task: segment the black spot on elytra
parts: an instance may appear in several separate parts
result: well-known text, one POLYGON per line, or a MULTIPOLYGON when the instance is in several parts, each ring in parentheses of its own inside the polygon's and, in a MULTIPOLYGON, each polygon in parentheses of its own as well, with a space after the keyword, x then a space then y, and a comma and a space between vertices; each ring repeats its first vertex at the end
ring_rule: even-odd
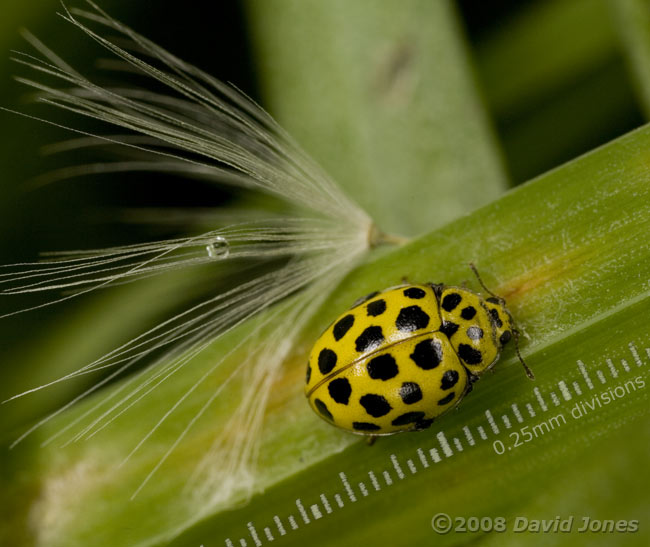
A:
POLYGON ((443 398, 439 400, 437 404, 440 406, 443 406, 447 404, 453 400, 455 396, 455 392, 452 392, 443 398))
POLYGON ((331 421, 333 421, 333 417, 331 413, 328 409, 324 402, 319 399, 315 399, 314 403, 316 407, 320 414, 326 418, 331 421))
POLYGON ((416 345, 413 352, 410 357, 419 368, 426 370, 431 370, 438 366, 442 360, 443 356, 442 344, 437 339, 429 339, 420 342, 416 345))
POLYGON ((414 404, 422 399, 422 392, 418 384, 414 382, 404 382, 400 388, 399 393, 400 397, 405 404, 414 404))
POLYGON ((308 384, 310 380, 311 376, 311 368, 309 364, 308 363, 306 374, 306 384, 308 384))
POLYGON ((375 394, 366 394, 360 398, 359 402, 364 408, 368 414, 376 418, 384 416, 389 413, 392 408, 388 401, 383 396, 375 394))
POLYGON ((345 378, 337 378, 328 383, 328 390, 330 395, 335 402, 346 405, 348 404, 352 389, 349 381, 345 378))
POLYGON ((369 375, 372 379, 385 381, 395 377, 399 373, 397 364, 394 358, 389 353, 375 357, 368 362, 366 367, 369 375))
POLYGON ((509 331, 504 331, 501 335, 499 340, 502 345, 506 344, 510 341, 512 337, 512 333, 509 331))
POLYGON ((447 390, 455 386, 458 381, 459 377, 459 373, 455 370, 448 370, 443 374, 441 382, 441 389, 447 390))
POLYGON ((440 332, 444 333, 450 339, 452 335, 456 333, 459 327, 459 325, 455 323, 448 321, 444 321, 440 328, 440 332))
POLYGON ((367 328, 360 334, 355 343, 357 352, 363 352, 375 349, 380 346, 384 339, 381 327, 377 326, 372 326, 367 328))
POLYGON ((472 365, 480 364, 482 360, 482 355, 480 351, 475 349, 470 346, 466 344, 460 344, 458 348, 458 354, 461 359, 467 364, 472 365))
POLYGON ((368 422, 353 422, 352 425, 353 429, 360 431, 376 431, 382 429, 376 424, 375 424, 368 422))
POLYGON ((428 428, 433 424, 434 420, 435 419, 420 419, 422 420, 418 420, 415 424, 415 430, 416 430, 420 431, 428 428))
POLYGON ((336 341, 339 341, 349 330, 353 326, 354 322, 354 315, 348 314, 336 323, 333 328, 333 335, 336 341))
POLYGON ((473 326, 468 328, 466 332, 468 337, 472 340, 478 340, 482 338, 484 334, 482 329, 477 326, 473 326))
POLYGON ((409 306, 401 309, 396 321, 396 327, 401 331, 406 332, 410 332, 421 329, 426 328, 430 320, 429 315, 424 312, 419 306, 409 306))
POLYGON ((471 320, 476 314, 476 309, 472 306, 466 306, 461 312, 461 317, 466 320, 471 320))
POLYGON ((323 375, 327 374, 332 371, 336 364, 337 360, 337 356, 335 352, 328 348, 324 348, 319 354, 318 359, 318 366, 320 371, 323 375))
POLYGON ((411 299, 421 299, 425 297, 426 296, 426 292, 422 289, 417 287, 412 287, 405 289, 403 292, 404 296, 411 299))
POLYGON ((423 412, 409 412, 401 415, 392 420, 391 424, 397 426, 406 425, 411 423, 415 423, 422 420, 426 414, 423 412))
POLYGON ((497 310, 493 308, 489 310, 489 312, 493 321, 497 328, 501 328, 503 325, 503 323, 501 319, 497 310))
POLYGON ((375 317, 383 314, 386 309, 386 303, 384 299, 379 299, 369 303, 366 308, 368 316, 375 317))
POLYGON ((461 295, 457 293, 448 293, 443 299, 441 305, 444 310, 450 312, 456 308, 462 299, 461 295))

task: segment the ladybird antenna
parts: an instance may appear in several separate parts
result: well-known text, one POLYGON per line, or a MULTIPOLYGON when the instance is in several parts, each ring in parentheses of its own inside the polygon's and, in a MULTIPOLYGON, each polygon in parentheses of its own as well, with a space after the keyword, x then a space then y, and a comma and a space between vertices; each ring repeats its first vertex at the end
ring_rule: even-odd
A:
POLYGON ((528 366, 524 360, 520 352, 519 345, 519 339, 520 333, 518 329, 514 328, 512 330, 514 338, 515 344, 515 349, 518 357, 529 379, 535 380, 534 374, 528 366))
POLYGON ((503 298, 493 293, 484 283, 475 265, 470 262, 469 265, 474 274, 482 288, 490 295, 500 301, 506 302, 503 298))

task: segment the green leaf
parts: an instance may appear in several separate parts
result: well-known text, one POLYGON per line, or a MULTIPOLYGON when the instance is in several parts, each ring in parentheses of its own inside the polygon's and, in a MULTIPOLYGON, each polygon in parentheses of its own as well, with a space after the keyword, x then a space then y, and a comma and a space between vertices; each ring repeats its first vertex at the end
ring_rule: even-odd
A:
MULTIPOLYGON (((650 227, 650 181, 645 158, 650 141, 650 127, 645 127, 513 191, 480 210, 358 268, 346 280, 314 322, 272 393, 256 476, 258 492, 247 505, 224 510, 242 498, 233 497, 227 505, 211 509, 190 496, 182 495, 196 457, 206 452, 237 398, 239 385, 200 422, 138 496, 128 500, 195 411, 207 400, 213 389, 205 386, 125 466, 115 466, 152 425, 148 418, 171 406, 192 381, 191 372, 163 385, 91 440, 61 448, 50 446, 39 452, 40 463, 22 470, 34 496, 31 516, 36 534, 44 534, 48 545, 85 545, 91 540, 104 544, 148 544, 177 536, 174 545, 238 543, 240 536, 253 543, 247 523, 251 522, 264 542, 264 526, 279 535, 273 516, 278 515, 285 529, 285 544, 346 545, 389 539, 393 545, 413 545, 435 540, 454 544, 476 540, 476 534, 435 536, 428 521, 441 510, 454 516, 554 518, 558 511, 604 519, 640 519, 649 479, 637 474, 635 493, 614 489, 625 500, 605 507, 589 500, 589 487, 602 495, 611 482, 597 483, 599 464, 616 472, 647 457, 647 395, 650 339, 645 318, 650 310, 650 248, 646 235, 650 227), (511 352, 507 352, 494 374, 482 380, 457 410, 426 432, 383 438, 370 448, 356 437, 328 426, 308 409, 302 393, 304 358, 310 339, 361 294, 397 283, 402 277, 458 284, 471 277, 466 263, 475 261, 488 287, 505 297, 521 329, 530 337, 522 341, 522 351, 538 379, 531 384, 511 352), (513 430, 535 426, 548 429, 529 442, 514 447, 513 430), (582 470, 572 481, 571 496, 556 499, 546 493, 549 488, 561 491, 561 484, 577 465, 582 470), (570 414, 579 403, 594 406, 578 419, 570 414), (342 471, 358 499, 352 503, 340 477, 342 471), (442 431, 454 455, 447 457, 438 436, 442 431), (297 508, 296 499, 307 509, 310 523, 306 525, 297 508), (405 477, 400 480, 390 457, 393 453, 405 477), (495 439, 512 448, 499 456, 495 439), (374 490, 368 472, 372 470, 382 489, 374 490), (497 435, 485 416, 488 409, 496 421, 497 435), (325 494, 333 513, 327 513, 319 494, 325 494), (317 504, 323 519, 315 519, 311 505, 317 504), (470 429, 475 445, 466 442, 465 426, 470 429), (389 471, 393 483, 387 486, 382 471, 389 471), (430 448, 436 448, 440 463, 431 459, 430 448), (188 529, 188 523, 200 516, 205 520, 188 529), (520 423, 511 404, 516 404, 524 422, 520 423), (422 449, 428 465, 424 468, 417 448, 422 449), (289 515, 297 521, 297 531, 291 528, 289 515), (358 482, 363 481, 368 497, 361 492, 358 482), (607 358, 617 372, 614 379, 607 358), (480 439, 480 425, 488 440, 480 439), (345 506, 335 503, 337 493, 345 506), (619 434, 611 431, 627 424, 619 434), (409 459, 418 471, 411 473, 409 459)), ((199 370, 253 326, 247 326, 225 338, 191 364, 190 370, 199 370)), ((643 544, 649 537, 643 528, 631 538, 643 544)), ((86 410, 87 403, 74 410, 66 420, 86 410)), ((47 427, 44 436, 57 430, 62 421, 47 427)), ((514 545, 522 536, 503 536, 514 545)))
POLYGON ((454 9, 449 1, 371 2, 282 0, 271 2, 251 0, 247 3, 263 90, 272 114, 326 169, 353 198, 369 212, 383 230, 410 236, 428 231, 497 197, 507 185, 498 148, 476 87, 454 9))

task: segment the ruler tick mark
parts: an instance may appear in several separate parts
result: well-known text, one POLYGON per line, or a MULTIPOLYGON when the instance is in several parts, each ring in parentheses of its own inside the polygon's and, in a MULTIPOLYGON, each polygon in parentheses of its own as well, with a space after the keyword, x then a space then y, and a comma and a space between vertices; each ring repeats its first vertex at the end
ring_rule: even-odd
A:
POLYGON ((321 492, 320 497, 321 501, 326 512, 327 514, 332 513, 332 509, 326 496, 322 493, 321 492))
POLYGON ((313 504, 309 507, 315 520, 322 518, 322 513, 319 508, 317 504, 313 504))
POLYGON ((642 367, 643 363, 639 355, 635 346, 631 341, 628 346, 635 362, 638 367, 642 367))
POLYGON ((580 371, 584 378, 588 388, 590 389, 594 389, 594 386, 587 372, 586 368, 584 364, 581 360, 578 360, 577 363, 580 371))
POLYGON ((247 522, 247 527, 252 538, 256 546, 257 547, 261 546, 262 545, 261 541, 258 536, 257 532, 252 523, 253 522, 247 522))
POLYGON ((428 468, 429 464, 423 451, 422 448, 418 448, 417 451, 419 457, 422 464, 424 468, 428 468))
POLYGON ((474 446, 475 442, 468 426, 464 426, 463 429, 464 432, 467 440, 470 446, 474 446))
POLYGON ((339 475, 340 479, 342 482, 346 492, 349 498, 352 502, 356 502, 356 497, 348 481, 345 473, 340 471, 339 475))
POLYGON ((286 531, 278 515, 274 515, 273 519, 280 534, 281 535, 285 535, 286 531))
POLYGON ((439 443, 442 449, 443 453, 446 457, 449 457, 453 455, 453 453, 446 438, 444 434, 444 432, 440 431, 436 436, 439 443))
POLYGON ((388 471, 383 471, 383 476, 385 481, 388 486, 392 485, 393 482, 391 477, 388 471))
POLYGON ((372 471, 369 471, 368 474, 370 478, 371 483, 375 489, 377 491, 381 490, 380 484, 379 483, 375 475, 372 471))
POLYGON ((568 401, 572 399, 570 392, 564 380, 562 380, 558 382, 558 386, 563 397, 565 401, 568 401))
POLYGON ((531 404, 530 403, 526 403, 526 408, 531 418, 536 416, 536 414, 531 404))
POLYGON ((609 368, 611 376, 615 379, 618 377, 618 372, 613 363, 611 359, 607 358, 606 362, 609 368))
POLYGON ((399 479, 403 479, 405 475, 404 474, 399 463, 395 454, 391 454, 390 457, 391 461, 399 479))
POLYGON ((533 390, 541 409, 544 412, 548 410, 547 406, 544 400, 538 387, 535 387, 534 390, 533 390))
POLYGON ((296 505, 303 520, 305 524, 309 524, 310 520, 304 507, 300 499, 298 497, 295 502, 296 505))
POLYGON ((485 411, 485 414, 487 418, 489 424, 494 433, 498 435, 500 431, 489 409, 485 411))

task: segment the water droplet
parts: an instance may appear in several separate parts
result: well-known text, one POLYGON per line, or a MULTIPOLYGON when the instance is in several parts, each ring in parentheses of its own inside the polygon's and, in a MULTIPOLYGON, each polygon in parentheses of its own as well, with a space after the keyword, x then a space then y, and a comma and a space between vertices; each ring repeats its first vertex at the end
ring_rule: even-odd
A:
POLYGON ((214 259, 224 259, 228 257, 230 252, 230 247, 228 241, 224 237, 220 236, 216 236, 210 243, 206 245, 206 250, 209 258, 214 259))

